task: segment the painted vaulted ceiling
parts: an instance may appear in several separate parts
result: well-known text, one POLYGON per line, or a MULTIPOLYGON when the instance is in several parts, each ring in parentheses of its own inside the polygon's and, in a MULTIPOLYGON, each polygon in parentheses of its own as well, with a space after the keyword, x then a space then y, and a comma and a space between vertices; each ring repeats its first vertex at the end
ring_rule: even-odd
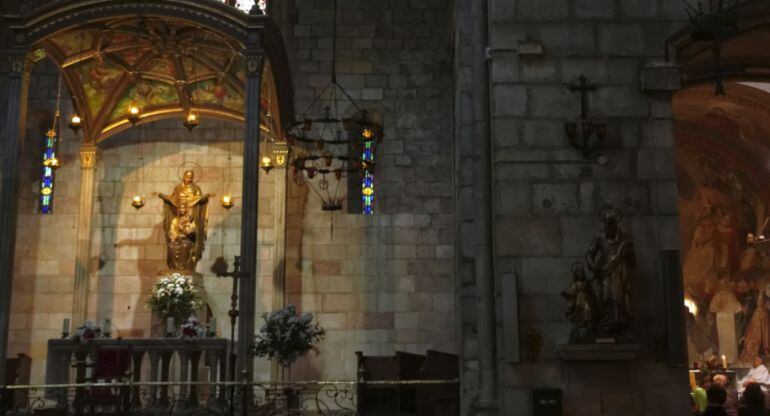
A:
MULTIPOLYGON (((142 122, 163 118, 177 117, 181 120, 188 111, 198 112, 202 117, 213 117, 242 122, 244 118, 245 96, 244 90, 245 80, 244 59, 240 52, 242 46, 222 35, 181 20, 133 17, 101 21, 62 32, 48 38, 39 44, 62 69, 78 110, 83 118, 87 137, 96 142, 130 126, 127 118, 129 106, 136 105, 142 110, 142 122)), ((270 97, 275 97, 273 80, 270 64, 266 62, 263 79, 262 98, 263 112, 270 105, 270 97)))

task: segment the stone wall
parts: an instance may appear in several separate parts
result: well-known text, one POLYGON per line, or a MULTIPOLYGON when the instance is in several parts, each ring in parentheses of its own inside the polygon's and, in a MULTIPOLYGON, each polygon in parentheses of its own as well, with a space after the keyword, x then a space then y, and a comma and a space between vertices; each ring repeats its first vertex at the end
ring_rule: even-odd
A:
MULTIPOLYGON (((290 185, 288 202, 287 279, 287 302, 301 305, 302 310, 314 312, 328 332, 319 356, 301 364, 293 374, 298 378, 334 378, 351 379, 355 377, 355 350, 371 355, 391 355, 395 349, 423 353, 429 348, 457 353, 455 290, 453 274, 451 119, 450 8, 448 0, 416 1, 340 0, 337 72, 341 83, 361 106, 383 118, 386 137, 377 152, 375 216, 340 213, 331 216, 321 211, 319 199, 305 188, 290 185)), ((295 91, 295 107, 300 113, 331 79, 333 2, 325 0, 298 0, 282 3, 278 12, 288 45, 295 91)))
MULTIPOLYGON (((217 319, 219 335, 230 336, 228 312, 230 308, 231 279, 218 279, 210 269, 215 259, 223 256, 231 265, 233 256, 240 253, 242 150, 243 126, 205 118, 192 135, 176 120, 158 121, 123 132, 99 144, 101 155, 97 167, 89 288, 88 317, 101 323, 111 318, 113 335, 128 338, 153 336, 151 314, 144 304, 159 271, 166 268, 160 199, 151 196, 152 192, 170 193, 179 181, 179 167, 184 163, 198 164, 198 183, 204 192, 216 194, 209 205, 208 239, 197 272, 201 274, 209 306, 217 319), (219 197, 226 192, 233 194, 235 207, 228 211, 219 205, 219 197), (146 206, 138 211, 130 205, 132 196, 138 193, 145 196, 146 206)), ((31 81, 27 141, 23 153, 20 205, 9 354, 24 352, 33 357, 33 382, 42 382, 47 339, 60 337, 63 318, 71 318, 75 263, 75 240, 80 191, 80 170, 79 151, 82 138, 65 128, 59 154, 63 165, 56 173, 54 213, 46 216, 39 213, 38 190, 41 175, 40 156, 41 140, 50 123, 55 103, 57 74, 50 63, 43 61, 37 65, 31 81)), ((260 171, 260 195, 257 303, 256 316, 272 309, 274 260, 274 176, 260 171)), ((257 378, 269 378, 270 370, 266 362, 257 361, 257 378)), ((69 114, 69 101, 65 100, 64 115, 69 114)))
MULTIPOLYGON (((522 349, 539 336, 545 341, 540 352, 534 356, 524 349, 521 363, 508 363, 502 346, 512 341, 501 338, 498 356, 500 414, 532 414, 531 389, 546 386, 563 390, 565 415, 682 414, 687 411, 686 371, 666 365, 666 333, 660 250, 679 249, 673 128, 669 95, 640 93, 641 68, 649 61, 663 61, 665 38, 684 25, 683 7, 675 1, 591 1, 491 0, 489 14, 491 123, 494 151, 494 227, 497 291, 502 287, 501 276, 518 276, 519 316, 522 349), (565 304, 559 293, 569 285, 571 263, 582 259, 593 235, 602 229, 596 213, 605 204, 615 205, 626 214, 625 226, 636 244, 638 260, 633 283, 634 331, 642 348, 639 359, 615 363, 571 363, 560 359, 559 348, 568 341, 570 325, 564 316, 565 304), (590 94, 590 113, 608 122, 607 140, 601 152, 610 158, 606 166, 594 166, 592 177, 580 176, 581 164, 562 163, 567 160, 580 160, 582 154, 568 145, 563 123, 580 115, 580 96, 567 90, 564 84, 575 84, 582 73, 599 89, 590 94), (515 52, 523 40, 542 44, 543 55, 528 57, 515 52)), ((478 160, 473 132, 473 97, 481 92, 472 90, 473 60, 485 59, 473 46, 484 45, 479 33, 472 30, 479 8, 475 1, 457 1, 457 136, 458 160, 478 160)), ((486 346, 476 344, 474 253, 462 244, 459 274, 463 286, 464 392, 464 410, 470 414, 477 413, 478 351, 486 346)), ((459 170, 458 187, 461 227, 459 241, 474 241, 479 238, 478 215, 474 212, 473 187, 480 173, 472 167, 459 170)), ((498 329, 507 326, 516 316, 499 316, 498 329)))

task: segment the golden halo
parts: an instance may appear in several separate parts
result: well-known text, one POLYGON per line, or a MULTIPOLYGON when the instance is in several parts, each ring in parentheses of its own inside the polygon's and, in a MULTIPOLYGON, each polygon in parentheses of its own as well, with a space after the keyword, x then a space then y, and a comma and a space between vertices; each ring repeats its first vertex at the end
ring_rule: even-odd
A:
POLYGON ((188 170, 193 170, 195 178, 195 182, 201 182, 203 175, 203 171, 200 165, 196 162, 186 161, 181 164, 178 168, 178 178, 182 183, 184 173, 188 170))

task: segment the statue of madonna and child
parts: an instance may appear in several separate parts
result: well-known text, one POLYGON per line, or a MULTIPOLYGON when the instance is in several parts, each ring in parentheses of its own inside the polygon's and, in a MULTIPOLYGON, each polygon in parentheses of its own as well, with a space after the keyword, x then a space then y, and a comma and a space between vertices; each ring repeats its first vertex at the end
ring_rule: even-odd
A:
POLYGON ((197 315, 201 317, 205 303, 200 295, 203 286, 202 275, 196 272, 196 266, 201 259, 205 246, 208 215, 208 203, 213 194, 204 194, 201 189, 195 182, 195 172, 187 169, 181 179, 181 183, 177 184, 170 195, 154 192, 153 195, 159 197, 163 203, 163 230, 165 238, 167 269, 159 272, 159 279, 148 302, 155 318, 153 332, 159 335, 173 333, 176 326, 197 315))

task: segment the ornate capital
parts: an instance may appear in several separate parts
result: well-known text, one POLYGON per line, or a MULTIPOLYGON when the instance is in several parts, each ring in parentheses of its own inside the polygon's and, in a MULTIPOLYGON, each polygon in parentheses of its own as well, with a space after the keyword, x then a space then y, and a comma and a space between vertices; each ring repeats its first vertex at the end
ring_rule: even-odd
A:
POLYGON ((98 159, 98 155, 99 151, 98 147, 91 145, 83 145, 80 150, 81 166, 82 169, 95 169, 98 159))
POLYGON ((19 77, 23 75, 25 70, 27 58, 26 54, 10 53, 8 57, 10 65, 10 75, 12 76, 19 77))
POLYGON ((247 54, 246 57, 246 75, 252 77, 261 75, 262 68, 264 60, 264 56, 261 54, 247 54))

